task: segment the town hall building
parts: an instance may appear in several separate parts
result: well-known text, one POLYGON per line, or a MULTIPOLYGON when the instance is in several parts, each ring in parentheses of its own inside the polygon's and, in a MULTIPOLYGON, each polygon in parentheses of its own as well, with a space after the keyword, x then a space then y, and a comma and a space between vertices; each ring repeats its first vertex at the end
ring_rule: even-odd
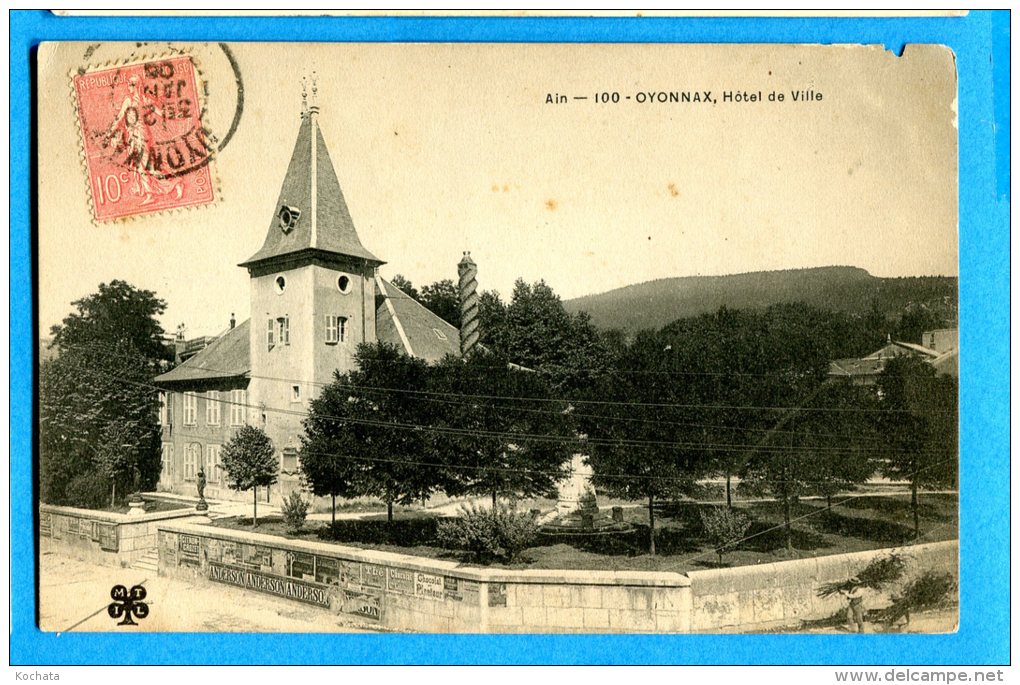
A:
POLYGON ((251 494, 231 491, 220 463, 222 447, 246 423, 264 429, 276 448, 281 470, 278 485, 258 490, 259 501, 278 503, 300 485, 298 455, 303 420, 312 398, 333 379, 334 371, 351 371, 359 343, 381 341, 393 344, 407 354, 434 363, 448 354, 460 355, 459 331, 377 274, 384 261, 362 246, 318 123, 318 106, 310 103, 303 112, 294 149, 262 247, 239 265, 249 271, 251 319, 234 325, 175 368, 154 379, 162 389, 162 469, 158 489, 195 496, 199 469, 207 475, 206 495, 212 498, 247 499, 251 494))

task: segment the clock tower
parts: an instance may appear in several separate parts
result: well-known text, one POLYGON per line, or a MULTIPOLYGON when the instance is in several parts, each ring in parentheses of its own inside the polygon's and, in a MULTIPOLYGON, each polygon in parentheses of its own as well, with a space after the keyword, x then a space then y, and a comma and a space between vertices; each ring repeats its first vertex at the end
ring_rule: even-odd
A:
POLYGON ((361 244, 319 126, 314 83, 312 103, 305 103, 295 145, 261 250, 240 264, 250 273, 250 370, 249 401, 253 407, 249 422, 265 429, 282 455, 286 472, 289 452, 297 449, 303 411, 322 386, 332 381, 334 370, 351 370, 357 344, 376 341, 375 271, 383 263, 361 244))

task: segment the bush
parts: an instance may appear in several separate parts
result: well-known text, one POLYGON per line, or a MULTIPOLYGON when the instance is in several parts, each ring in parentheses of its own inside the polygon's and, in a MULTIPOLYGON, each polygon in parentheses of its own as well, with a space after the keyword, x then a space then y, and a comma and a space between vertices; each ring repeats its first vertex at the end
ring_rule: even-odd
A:
POLYGON ((63 504, 68 506, 91 509, 105 509, 110 505, 111 485, 110 480, 97 472, 90 472, 75 477, 66 485, 63 504))
POLYGON ((310 505, 310 503, 304 500, 297 491, 292 491, 288 497, 283 501, 281 509, 285 522, 292 532, 299 532, 303 526, 307 516, 310 505))
POLYGON ((737 545, 742 540, 751 524, 750 520, 747 516, 728 507, 714 506, 699 513, 706 538, 712 545, 719 557, 719 563, 722 564, 723 554, 737 545))
POLYGON ((492 558, 500 558, 511 564, 522 551, 534 543, 538 535, 538 526, 532 514, 518 512, 512 508, 504 506, 489 509, 475 505, 467 505, 462 508, 462 515, 455 519, 440 522, 437 533, 437 540, 441 546, 451 549, 462 549, 474 553, 477 561, 483 563, 492 558))
POLYGON ((892 597, 890 606, 882 612, 881 620, 891 624, 905 618, 908 623, 912 612, 939 608, 950 604, 950 595, 956 592, 957 584, 952 575, 948 573, 939 573, 928 571, 905 586, 899 594, 892 597))

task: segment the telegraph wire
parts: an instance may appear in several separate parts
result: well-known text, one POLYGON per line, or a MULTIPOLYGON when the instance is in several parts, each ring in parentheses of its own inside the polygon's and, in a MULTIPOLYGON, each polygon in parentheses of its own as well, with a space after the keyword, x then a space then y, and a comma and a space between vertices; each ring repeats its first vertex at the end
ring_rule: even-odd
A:
MULTIPOLYGON (((565 404, 582 404, 604 406, 616 406, 632 408, 697 409, 727 411, 766 411, 785 412, 796 411, 833 413, 838 412, 861 413, 913 413, 917 414, 946 413, 952 410, 933 410, 926 412, 915 412, 909 409, 845 407, 808 407, 753 405, 733 405, 686 403, 631 402, 620 401, 509 396, 446 392, 375 386, 345 384, 338 381, 327 382, 258 375, 249 373, 245 374, 249 378, 310 385, 320 387, 333 385, 347 389, 409 394, 428 397, 432 396, 462 398, 469 400, 502 400, 512 402, 530 402, 565 404)), ((240 375, 230 371, 208 367, 201 367, 197 370, 240 375)), ((85 349, 94 350, 95 348, 86 346, 85 349)), ((597 418, 610 418, 599 415, 597 418)))
MULTIPOLYGON (((736 444, 730 443, 684 443, 672 441, 655 441, 628 439, 597 438, 496 431, 448 426, 430 426, 419 424, 316 414, 316 418, 382 428, 433 432, 446 435, 527 441, 559 442, 581 446, 587 444, 629 447, 653 446, 706 451, 722 451, 739 452, 766 451, 770 453, 798 453, 817 454, 822 453, 851 455, 870 452, 883 454, 896 453, 895 449, 887 449, 797 446, 736 444)), ((312 416, 309 411, 287 409, 221 399, 206 398, 206 400, 234 406, 241 406, 262 411, 302 417, 312 416)), ((85 372, 97 373, 109 378, 144 388, 152 392, 165 392, 164 388, 148 383, 123 378, 97 370, 90 369, 85 372)), ((198 398, 197 393, 184 393, 198 398)))

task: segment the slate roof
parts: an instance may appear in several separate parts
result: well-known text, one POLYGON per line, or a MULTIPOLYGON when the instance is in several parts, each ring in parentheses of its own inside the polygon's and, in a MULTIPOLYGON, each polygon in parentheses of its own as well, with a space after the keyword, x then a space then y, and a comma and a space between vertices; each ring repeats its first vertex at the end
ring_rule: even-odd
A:
POLYGON ((878 375, 883 370, 887 360, 883 358, 866 358, 862 359, 852 358, 836 360, 830 363, 829 375, 838 376, 865 376, 878 375))
POLYGON ((228 331, 195 355, 173 369, 156 377, 155 382, 160 384, 169 383, 180 383, 247 376, 250 371, 250 321, 244 321, 228 331))
POLYGON ((376 278, 377 305, 376 320, 377 339, 396 345, 410 355, 421 358, 430 363, 437 362, 448 354, 460 355, 459 330, 382 278, 376 278))
POLYGON ((947 375, 955 377, 959 377, 959 350, 954 348, 929 361, 935 369, 937 373, 941 375, 947 375))
POLYGON ((240 266, 248 266, 264 261, 304 252, 315 251, 351 256, 379 264, 383 263, 363 246, 358 236, 323 137, 316 120, 317 115, 313 112, 303 115, 294 149, 269 226, 264 244, 260 250, 243 262, 240 266), (298 209, 301 213, 293 229, 287 234, 280 227, 279 210, 285 205, 298 209))
MULTIPOLYGON (((384 279, 376 278, 376 319, 377 339, 396 346, 407 354, 435 363, 448 354, 459 355, 459 330, 442 319, 384 279)), ((250 353, 250 320, 246 320, 227 332, 189 359, 170 371, 156 377, 155 382, 159 384, 186 384, 192 382, 249 376, 251 370, 250 353)))

